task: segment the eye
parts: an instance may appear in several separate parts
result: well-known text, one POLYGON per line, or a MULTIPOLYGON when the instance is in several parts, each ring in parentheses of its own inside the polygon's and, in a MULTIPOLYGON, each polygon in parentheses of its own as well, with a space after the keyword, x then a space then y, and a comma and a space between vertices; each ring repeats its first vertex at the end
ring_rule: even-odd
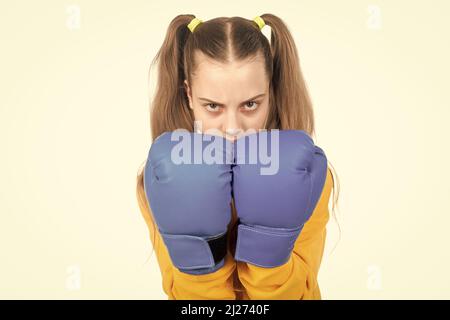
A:
POLYGON ((214 112, 218 112, 220 110, 220 106, 217 106, 219 105, 213 103, 209 103, 209 104, 204 105, 208 111, 214 112))
POLYGON ((252 111, 256 109, 259 105, 259 103, 255 101, 250 101, 246 103, 245 106, 246 111, 252 111))

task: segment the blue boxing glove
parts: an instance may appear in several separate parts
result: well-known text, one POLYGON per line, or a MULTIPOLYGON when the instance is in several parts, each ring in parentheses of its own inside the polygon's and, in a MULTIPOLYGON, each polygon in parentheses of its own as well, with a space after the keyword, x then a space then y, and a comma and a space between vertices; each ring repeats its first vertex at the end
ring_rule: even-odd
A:
POLYGON ((233 147, 230 141, 220 136, 178 130, 173 132, 166 132, 155 139, 151 146, 144 170, 144 189, 156 223, 174 266, 182 272, 190 274, 205 274, 214 272, 223 266, 227 250, 227 229, 231 219, 231 189, 232 173, 231 164, 233 160, 233 147))
POLYGON ((314 145, 313 141, 307 133, 301 130, 273 130, 262 131, 244 136, 238 139, 235 144, 237 160, 233 170, 233 190, 236 210, 240 221, 238 228, 235 260, 250 263, 257 266, 269 268, 285 264, 289 259, 297 239, 304 225, 310 217, 320 197, 325 183, 327 171, 327 159, 322 149, 314 145), (268 157, 262 157, 269 152, 272 159, 277 164, 270 163, 276 170, 267 167, 268 157))

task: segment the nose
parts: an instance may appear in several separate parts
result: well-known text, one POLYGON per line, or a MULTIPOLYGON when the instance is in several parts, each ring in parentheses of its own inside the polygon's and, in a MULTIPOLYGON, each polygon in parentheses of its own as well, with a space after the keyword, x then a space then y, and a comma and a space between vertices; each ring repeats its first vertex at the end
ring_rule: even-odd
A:
POLYGON ((226 120, 225 118, 223 129, 222 129, 224 133, 226 138, 234 141, 242 131, 240 120, 237 113, 233 111, 229 111, 226 115, 226 120))

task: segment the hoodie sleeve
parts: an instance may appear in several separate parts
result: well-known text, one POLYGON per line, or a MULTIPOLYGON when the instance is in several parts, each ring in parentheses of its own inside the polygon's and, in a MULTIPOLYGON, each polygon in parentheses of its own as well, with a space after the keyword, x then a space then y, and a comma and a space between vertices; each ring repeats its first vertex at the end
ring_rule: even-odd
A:
POLYGON ((156 226, 141 183, 138 182, 137 195, 141 213, 148 227, 150 237, 158 263, 161 274, 163 290, 167 295, 169 300, 209 300, 221 300, 225 299, 230 300, 235 300, 236 296, 233 287, 233 273, 236 267, 236 264, 229 251, 225 259, 225 263, 222 268, 213 273, 201 275, 192 275, 181 272, 172 264, 168 251, 156 226))
POLYGON ((240 281, 245 288, 249 299, 297 300, 302 299, 321 299, 317 278, 318 273, 324 249, 326 234, 326 225, 329 219, 329 213, 328 204, 333 183, 332 176, 330 169, 328 168, 327 176, 322 194, 314 211, 310 218, 305 224, 298 238, 295 243, 293 251, 288 262, 281 266, 273 268, 265 268, 257 266, 244 262, 237 262, 237 270, 240 281))

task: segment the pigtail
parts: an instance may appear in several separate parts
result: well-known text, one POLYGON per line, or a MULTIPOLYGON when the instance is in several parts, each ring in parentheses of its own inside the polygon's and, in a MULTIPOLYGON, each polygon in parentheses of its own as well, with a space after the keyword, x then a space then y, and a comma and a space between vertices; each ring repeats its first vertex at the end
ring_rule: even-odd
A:
POLYGON ((163 43, 152 62, 153 65, 158 62, 158 78, 156 92, 151 105, 151 119, 152 141, 165 131, 173 131, 177 129, 182 128, 192 131, 194 121, 193 116, 189 108, 187 97, 183 86, 184 76, 183 49, 187 39, 191 34, 187 26, 194 16, 192 15, 178 15, 170 23, 163 43))
POLYGON ((281 19, 274 15, 270 14, 261 15, 266 25, 270 26, 271 30, 271 48, 273 60, 273 71, 271 83, 274 100, 273 101, 276 112, 278 115, 278 119, 271 118, 268 122, 269 128, 274 126, 280 129, 299 129, 304 130, 314 136, 314 116, 311 102, 301 70, 297 49, 293 38, 287 26, 281 19))

